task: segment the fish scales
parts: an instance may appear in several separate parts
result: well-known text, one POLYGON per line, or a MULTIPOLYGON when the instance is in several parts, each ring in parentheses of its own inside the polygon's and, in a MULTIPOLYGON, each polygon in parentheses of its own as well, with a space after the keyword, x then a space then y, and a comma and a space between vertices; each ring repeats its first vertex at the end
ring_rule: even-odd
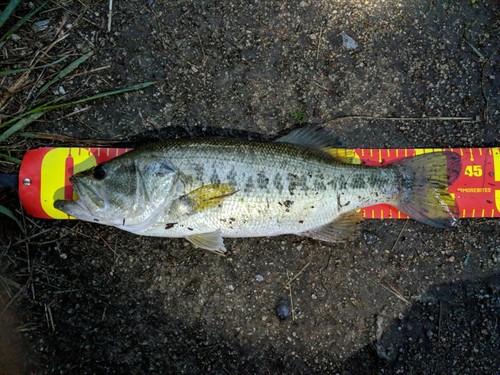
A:
MULTIPOLYGON (((225 182, 233 183, 237 192, 223 201, 220 205, 196 214, 175 219, 176 224, 168 229, 170 235, 177 236, 185 233, 187 229, 194 234, 221 229, 223 237, 271 236, 284 233, 300 233, 329 223, 339 214, 382 201, 390 202, 397 191, 390 186, 395 186, 396 172, 387 168, 382 174, 376 169, 338 163, 323 152, 283 143, 255 142, 214 138, 199 140, 195 143, 191 141, 188 146, 182 141, 160 147, 159 151, 167 155, 167 159, 177 171, 181 171, 181 180, 185 182, 185 193, 204 185, 225 182)), ((165 222, 161 221, 144 233, 151 235, 165 235, 165 222)), ((172 216, 166 220, 172 223, 172 216)))
POLYGON ((378 168, 352 164, 347 160, 337 159, 331 147, 334 142, 310 127, 296 130, 274 142, 261 142, 221 138, 203 138, 166 141, 134 150, 70 178, 79 198, 75 200, 57 200, 54 207, 83 220, 114 226, 141 235, 186 238, 196 246, 219 252, 224 250, 223 237, 250 237, 295 234, 331 242, 345 240, 352 233, 359 218, 358 209, 378 203, 392 204, 408 215, 424 223, 437 227, 453 226, 459 214, 454 199, 448 192, 449 176, 459 175, 461 168, 459 155, 450 152, 422 155, 400 161, 388 167, 378 168))

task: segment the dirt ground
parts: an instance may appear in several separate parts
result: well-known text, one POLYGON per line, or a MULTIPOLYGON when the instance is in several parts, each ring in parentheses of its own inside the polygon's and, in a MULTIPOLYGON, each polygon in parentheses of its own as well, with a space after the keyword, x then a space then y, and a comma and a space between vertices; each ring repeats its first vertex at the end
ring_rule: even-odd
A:
MULTIPOLYGON (((3 217, 0 232, 1 320, 0 349, 0 373, 163 373, 266 374, 289 373, 360 374, 497 374, 500 370, 500 228, 498 220, 463 220, 452 230, 434 229, 411 220, 363 222, 361 235, 344 244, 329 244, 292 236, 225 240, 230 254, 225 258, 194 248, 184 240, 140 237, 111 228, 79 222, 26 219, 26 235, 3 217)), ((63 82, 64 92, 88 94, 153 80, 158 83, 142 91, 103 100, 46 117, 30 127, 30 131, 44 131, 86 139, 121 140, 129 145, 171 137, 215 134, 267 140, 305 123, 325 123, 345 147, 419 147, 499 146, 499 2, 492 0, 434 0, 202 1, 114 1, 110 33, 108 30, 108 2, 59 0, 36 19, 50 19, 50 27, 64 26, 69 34, 64 42, 78 54, 92 50, 95 54, 84 64, 88 73, 63 82), (343 46, 342 31, 355 40, 357 49, 343 46), (467 117, 467 122, 442 118, 467 117)), ((21 214, 14 196, 2 191, 2 202, 21 214)), ((62 145, 49 140, 34 142, 33 146, 62 145)))

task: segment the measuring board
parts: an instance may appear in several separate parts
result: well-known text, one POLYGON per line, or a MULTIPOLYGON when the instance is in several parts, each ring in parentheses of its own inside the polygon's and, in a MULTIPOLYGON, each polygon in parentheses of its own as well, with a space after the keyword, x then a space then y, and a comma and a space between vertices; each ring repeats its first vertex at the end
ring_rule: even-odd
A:
MULTIPOLYGON (((352 163, 373 166, 383 166, 405 158, 427 153, 446 151, 454 152, 461 157, 461 171, 459 176, 447 190, 454 196, 461 218, 491 218, 500 217, 500 148, 466 148, 370 149, 361 148, 328 150, 330 154, 350 158, 352 163)), ((33 217, 52 219, 70 219, 68 215, 54 208, 53 204, 56 199, 77 199, 69 178, 74 174, 80 172, 132 150, 131 148, 83 148, 47 147, 28 151, 23 158, 19 174, 19 196, 25 211, 33 217)), ((361 209, 361 214, 368 219, 396 219, 409 217, 385 203, 361 209)))

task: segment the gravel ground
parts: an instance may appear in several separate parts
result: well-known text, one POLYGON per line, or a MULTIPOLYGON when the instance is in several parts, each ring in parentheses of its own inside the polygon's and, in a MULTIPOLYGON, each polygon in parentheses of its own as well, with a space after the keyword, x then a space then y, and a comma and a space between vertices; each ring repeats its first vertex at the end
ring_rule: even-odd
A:
MULTIPOLYGON (((193 248, 184 240, 139 237, 111 228, 78 222, 26 220, 27 235, 20 234, 9 222, 0 228, 1 311, 0 370, 9 373, 223 373, 458 374, 493 374, 500 371, 500 268, 500 228, 498 220, 462 220, 455 230, 434 229, 413 221, 365 221, 359 236, 344 244, 327 244, 295 236, 225 240, 230 253, 226 258, 193 248)), ((107 32, 108 2, 58 0, 49 11, 39 16, 57 25, 63 20, 73 26, 65 42, 81 53, 93 50, 95 55, 86 63, 90 73, 64 82, 64 91, 92 93, 152 80, 158 83, 148 89, 96 102, 68 118, 48 117, 31 128, 88 139, 121 140, 131 145, 167 137, 217 134, 267 140, 305 123, 324 123, 338 137, 340 145, 362 147, 393 147, 500 146, 499 117, 499 5, 495 0, 366 1, 131 1, 114 3, 111 32, 107 32), (356 49, 343 46, 343 31, 357 43, 356 49), (444 120, 450 117, 467 117, 469 121, 444 120)))

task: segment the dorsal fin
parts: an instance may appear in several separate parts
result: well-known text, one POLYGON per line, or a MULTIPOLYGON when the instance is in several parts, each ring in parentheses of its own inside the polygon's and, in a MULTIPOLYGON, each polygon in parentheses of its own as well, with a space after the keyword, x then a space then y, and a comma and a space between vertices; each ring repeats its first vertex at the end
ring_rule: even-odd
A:
POLYGON ((339 145, 336 139, 333 138, 330 133, 323 129, 316 126, 311 127, 305 127, 294 130, 288 134, 279 138, 274 141, 279 142, 296 144, 300 145, 318 149, 331 148, 338 147, 339 145))
POLYGON ((322 148, 322 150, 330 155, 336 160, 341 163, 348 164, 362 164, 361 160, 354 150, 349 149, 335 148, 322 148))

